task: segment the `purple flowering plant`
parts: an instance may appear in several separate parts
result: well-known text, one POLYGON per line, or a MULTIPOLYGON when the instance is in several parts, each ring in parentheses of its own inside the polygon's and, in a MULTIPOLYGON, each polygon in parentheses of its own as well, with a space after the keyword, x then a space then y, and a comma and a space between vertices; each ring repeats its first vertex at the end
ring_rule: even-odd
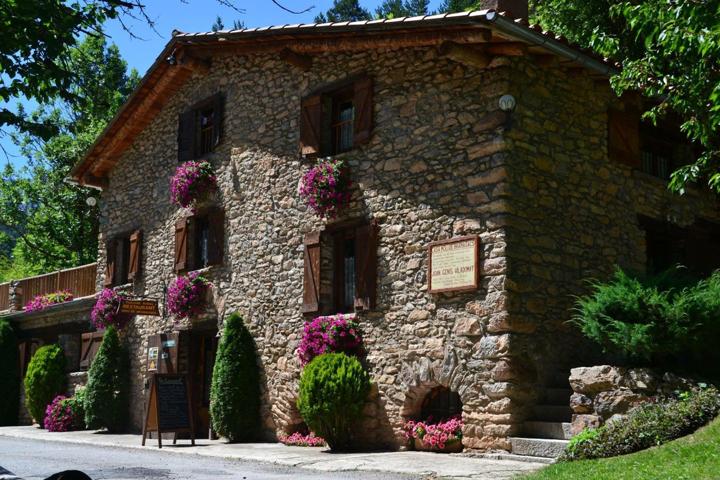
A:
POLYGON ((53 400, 46 408, 45 416, 43 424, 45 429, 51 432, 63 432, 72 430, 77 422, 72 407, 64 395, 58 395, 53 400))
POLYGON ((280 442, 286 445, 293 446, 300 446, 315 447, 324 446, 326 443, 324 439, 315 435, 314 433, 304 434, 300 432, 296 432, 290 435, 281 435, 279 438, 280 442))
POLYGON ((303 176, 299 189, 299 194, 314 211, 321 217, 330 218, 336 217, 339 211, 349 203, 351 196, 351 182, 348 170, 343 161, 330 159, 320 161, 303 176))
POLYGON ((211 283, 197 272, 191 272, 186 275, 179 276, 172 282, 168 289, 167 296, 167 303, 168 311, 178 319, 188 318, 203 311, 205 295, 211 283))
POLYGON ((204 199, 213 191, 217 188, 217 178, 214 171, 209 161, 191 161, 185 162, 177 167, 176 171, 170 182, 171 200, 176 204, 184 208, 194 208, 195 204, 204 199))
POLYGON ((302 365, 306 365, 314 358, 324 353, 343 353, 353 356, 361 357, 364 353, 359 325, 356 321, 346 318, 342 313, 334 316, 321 316, 305 324, 302 338, 297 353, 302 365))
POLYGON ((111 325, 115 326, 119 330, 123 329, 128 320, 127 316, 118 313, 121 301, 124 297, 124 295, 109 288, 105 288, 98 294, 96 302, 91 312, 91 320, 96 329, 101 330, 111 325))
POLYGON ((72 293, 66 290, 35 296, 33 300, 26 305, 24 309, 27 312, 31 312, 40 311, 52 305, 72 301, 74 297, 72 293))
POLYGON ((417 439, 430 448, 442 450, 449 444, 462 440, 462 429, 463 423, 460 415, 456 415, 447 420, 432 423, 432 418, 425 421, 409 421, 404 425, 405 437, 409 440, 417 439))

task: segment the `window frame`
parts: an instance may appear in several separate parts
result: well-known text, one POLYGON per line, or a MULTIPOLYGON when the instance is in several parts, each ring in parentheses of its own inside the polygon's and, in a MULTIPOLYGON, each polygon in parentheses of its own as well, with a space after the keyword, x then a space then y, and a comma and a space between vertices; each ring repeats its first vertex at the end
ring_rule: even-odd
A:
POLYGON ((125 231, 112 236, 106 244, 106 263, 112 258, 113 265, 113 277, 111 282, 105 282, 105 286, 111 288, 129 284, 134 280, 130 276, 130 262, 131 236, 139 230, 134 229, 129 231, 125 231), (109 255, 111 245, 114 250, 111 258, 109 255))
POLYGON ((196 160, 216 152, 218 146, 221 142, 223 137, 223 131, 222 127, 223 119, 223 107, 225 100, 225 96, 223 92, 218 92, 193 104, 180 114, 180 120, 178 128, 178 133, 179 137, 186 135, 190 137, 192 144, 189 148, 189 158, 181 158, 180 151, 178 161, 181 162, 196 160), (210 111, 211 126, 210 131, 206 133, 209 138, 205 139, 202 122, 203 114, 210 111), (184 116, 191 116, 192 132, 183 132, 184 122, 190 120, 184 120, 184 116), (208 143, 207 147, 204 143, 208 143))

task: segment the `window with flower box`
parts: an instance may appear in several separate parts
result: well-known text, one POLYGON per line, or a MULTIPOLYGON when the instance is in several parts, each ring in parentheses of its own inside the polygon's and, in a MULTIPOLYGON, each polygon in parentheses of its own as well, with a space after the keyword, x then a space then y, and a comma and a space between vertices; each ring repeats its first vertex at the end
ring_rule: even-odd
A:
POLYGON ((225 220, 224 209, 217 207, 213 207, 198 211, 194 214, 180 218, 175 225, 175 272, 182 272, 196 270, 214 265, 219 265, 223 263, 224 249, 224 226, 225 220))
POLYGON ((107 288, 125 284, 134 281, 139 278, 141 267, 142 235, 141 230, 136 230, 132 232, 116 236, 106 243, 106 265, 103 285, 107 288))
POLYGON ((178 139, 178 162, 184 162, 199 159, 215 150, 220 141, 222 133, 222 124, 224 105, 224 96, 221 92, 196 104, 179 116, 178 139))
POLYGON ((328 156, 345 152, 369 141, 373 125, 373 82, 371 77, 364 76, 327 86, 301 100, 300 135, 300 148, 303 155, 311 157, 328 156))

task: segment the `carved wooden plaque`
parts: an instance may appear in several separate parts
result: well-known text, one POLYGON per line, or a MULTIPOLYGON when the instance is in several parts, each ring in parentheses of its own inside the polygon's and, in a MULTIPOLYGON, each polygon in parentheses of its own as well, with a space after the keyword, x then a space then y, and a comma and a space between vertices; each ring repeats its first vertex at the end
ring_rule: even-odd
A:
POLYGON ((428 248, 428 285, 430 293, 436 293, 454 291, 462 291, 477 290, 479 282, 479 236, 465 236, 431 243, 428 248))
POLYGON ((133 315, 160 316, 158 304, 158 300, 154 299, 141 300, 123 299, 120 304, 119 313, 133 315))

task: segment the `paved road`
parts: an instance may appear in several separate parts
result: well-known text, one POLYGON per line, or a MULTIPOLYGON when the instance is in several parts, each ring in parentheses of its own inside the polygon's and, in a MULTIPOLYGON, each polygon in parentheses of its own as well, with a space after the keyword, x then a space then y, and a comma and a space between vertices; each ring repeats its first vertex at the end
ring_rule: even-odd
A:
POLYGON ((420 478, 400 475, 363 472, 333 472, 327 473, 299 468, 289 468, 272 465, 191 455, 184 455, 155 451, 141 451, 133 449, 101 447, 0 437, 0 465, 18 476, 29 480, 43 479, 56 472, 69 469, 82 470, 95 480, 105 479, 126 480, 195 480, 215 479, 220 480, 311 480, 339 479, 356 480, 406 480, 420 478))

